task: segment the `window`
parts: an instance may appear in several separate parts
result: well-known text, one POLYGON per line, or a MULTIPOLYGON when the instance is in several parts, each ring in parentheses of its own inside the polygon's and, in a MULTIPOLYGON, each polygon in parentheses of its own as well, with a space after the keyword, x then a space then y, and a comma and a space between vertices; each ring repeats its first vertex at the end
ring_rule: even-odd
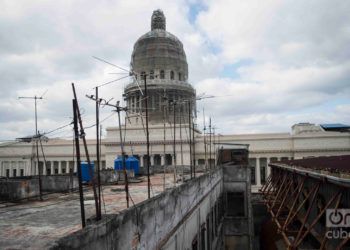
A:
POLYGON ((160 73, 160 79, 164 79, 165 77, 165 75, 164 70, 161 70, 160 73))
POLYGON ((150 73, 150 79, 154 79, 154 70, 151 70, 150 73))
POLYGON ((205 159, 198 159, 198 165, 205 165, 205 159))
POLYGON ((8 169, 6 169, 6 177, 9 177, 10 175, 10 170, 8 169))
POLYGON ((141 78, 143 81, 146 75, 144 71, 142 71, 141 74, 141 78))
POLYGON ((226 195, 226 210, 227 216, 237 217, 241 217, 245 216, 245 210, 244 206, 245 202, 244 196, 244 192, 227 192, 226 195))
POLYGON ((256 185, 256 177, 255 179, 256 174, 256 170, 255 166, 251 166, 251 183, 252 185, 256 185))
POLYGON ((252 185, 256 185, 256 177, 255 179, 256 175, 256 158, 249 158, 249 165, 251 168, 251 183, 252 185))
POLYGON ((182 80, 182 76, 181 73, 178 73, 178 78, 180 82, 182 80))
POLYGON ((266 181, 266 176, 267 162, 267 158, 261 158, 259 159, 260 165, 260 176, 261 184, 264 184, 266 181))
POLYGON ((17 175, 17 170, 15 169, 13 169, 13 177, 16 177, 17 175))
POLYGON ((58 169, 56 167, 54 171, 55 171, 55 174, 58 174, 58 169))
POLYGON ((20 176, 23 177, 24 175, 24 169, 20 169, 20 176))
POLYGON ((172 70, 170 73, 170 79, 173 80, 174 80, 174 72, 172 70))

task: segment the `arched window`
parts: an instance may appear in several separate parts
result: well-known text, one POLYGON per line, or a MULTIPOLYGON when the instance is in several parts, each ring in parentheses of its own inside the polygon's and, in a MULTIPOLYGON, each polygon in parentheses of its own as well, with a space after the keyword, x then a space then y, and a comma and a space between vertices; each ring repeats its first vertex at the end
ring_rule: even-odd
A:
POLYGON ((145 76, 146 75, 144 71, 142 71, 141 74, 141 79, 143 80, 145 76))
POLYGON ((170 79, 173 80, 174 80, 174 72, 172 70, 170 73, 170 79))
POLYGON ((150 73, 150 79, 154 79, 154 70, 151 70, 150 73))
POLYGON ((182 80, 182 76, 181 73, 178 73, 178 78, 180 82, 182 80))
POLYGON ((165 77, 165 75, 164 70, 161 70, 160 73, 160 79, 164 79, 165 77))

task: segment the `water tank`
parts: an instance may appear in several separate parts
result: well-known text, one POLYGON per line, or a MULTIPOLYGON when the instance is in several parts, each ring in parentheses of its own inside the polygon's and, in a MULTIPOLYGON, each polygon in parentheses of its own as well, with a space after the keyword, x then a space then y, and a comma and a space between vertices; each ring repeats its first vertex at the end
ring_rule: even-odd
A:
POLYGON ((90 163, 90 168, 89 165, 87 162, 81 162, 81 166, 82 180, 84 182, 88 182, 92 180, 94 173, 94 163, 90 163))
POLYGON ((126 159, 126 166, 127 170, 133 170, 135 175, 138 175, 139 173, 139 161, 136 157, 132 156, 131 156, 126 159))
POLYGON ((117 170, 123 170, 123 167, 122 156, 118 156, 114 161, 114 169, 117 170))

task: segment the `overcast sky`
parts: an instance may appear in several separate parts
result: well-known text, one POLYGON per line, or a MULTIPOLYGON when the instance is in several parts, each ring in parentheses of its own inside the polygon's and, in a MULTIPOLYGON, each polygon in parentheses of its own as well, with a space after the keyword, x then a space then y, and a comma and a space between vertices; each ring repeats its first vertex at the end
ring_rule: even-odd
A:
MULTIPOLYGON (((115 68, 91 58, 97 56, 128 69, 134 42, 142 35, 150 30, 150 20, 153 10, 162 8, 167 20, 167 30, 178 37, 183 42, 189 66, 189 81, 196 89, 198 94, 204 93, 219 97, 198 102, 198 123, 202 129, 202 110, 204 106, 207 119, 210 115, 219 134, 289 132, 292 125, 299 122, 326 123, 350 123, 350 1, 325 0, 261 1, 208 0, 138 1, 127 0, 123 1, 26 1, 0 0, 0 11, 0 128, 0 141, 34 134, 34 100, 18 100, 19 96, 40 96, 47 90, 43 100, 38 100, 38 122, 40 131, 46 132, 70 122, 72 115, 72 94, 71 83, 75 82, 86 127, 94 123, 94 103, 86 98, 84 94, 94 94, 93 87, 119 77, 111 73, 120 72, 115 68)), ((100 89, 100 96, 121 101, 124 86, 130 81, 126 79, 100 89)), ((116 115, 111 115, 111 109, 103 108, 101 119, 111 116, 103 122, 103 127, 116 125, 116 115)), ((72 134, 72 128, 68 127, 50 135, 68 139, 72 134)), ((95 129, 88 129, 88 137, 94 137, 95 129)))

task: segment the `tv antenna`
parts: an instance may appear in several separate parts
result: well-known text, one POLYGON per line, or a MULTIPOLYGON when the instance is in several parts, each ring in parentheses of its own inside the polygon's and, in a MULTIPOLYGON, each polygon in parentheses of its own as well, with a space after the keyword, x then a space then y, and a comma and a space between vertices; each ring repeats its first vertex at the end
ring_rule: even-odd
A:
POLYGON ((38 171, 39 181, 39 192, 40 200, 42 200, 42 188, 41 177, 41 173, 39 167, 39 158, 38 139, 38 134, 37 115, 37 100, 42 100, 44 95, 46 94, 48 90, 46 90, 40 97, 36 96, 29 96, 31 97, 25 96, 21 96, 17 98, 20 99, 30 99, 34 100, 35 108, 35 135, 36 141, 35 139, 36 147, 36 155, 38 171))

